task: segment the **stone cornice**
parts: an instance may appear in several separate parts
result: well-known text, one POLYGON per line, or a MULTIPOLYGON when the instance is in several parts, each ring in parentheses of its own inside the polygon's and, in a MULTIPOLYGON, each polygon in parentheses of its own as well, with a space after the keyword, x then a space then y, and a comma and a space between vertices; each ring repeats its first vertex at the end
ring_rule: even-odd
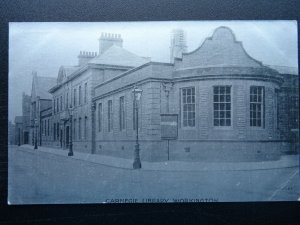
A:
POLYGON ((112 65, 98 64, 99 65, 92 64, 88 64, 84 66, 75 71, 66 78, 66 80, 61 83, 60 83, 53 87, 48 91, 51 93, 53 93, 65 84, 71 81, 77 77, 81 75, 81 74, 89 69, 117 69, 115 70, 124 69, 130 69, 133 67, 117 66, 112 65))
POLYGON ((272 82, 276 83, 280 85, 283 81, 283 77, 278 77, 263 75, 265 76, 259 75, 258 75, 236 74, 231 74, 233 75, 212 75, 202 76, 184 77, 165 79, 155 78, 151 77, 135 82, 129 84, 113 90, 100 95, 93 98, 92 101, 96 101, 97 100, 114 94, 123 91, 133 88, 134 85, 142 85, 148 82, 175 82, 173 83, 180 82, 198 81, 213 80, 248 80, 263 81, 272 82))
POLYGON ((280 86, 284 80, 282 75, 270 68, 266 67, 257 67, 259 68, 251 67, 195 67, 191 68, 176 70, 173 73, 173 79, 177 80, 180 79, 193 79, 197 78, 202 80, 205 79, 246 79, 263 80, 267 80, 278 83, 280 86))

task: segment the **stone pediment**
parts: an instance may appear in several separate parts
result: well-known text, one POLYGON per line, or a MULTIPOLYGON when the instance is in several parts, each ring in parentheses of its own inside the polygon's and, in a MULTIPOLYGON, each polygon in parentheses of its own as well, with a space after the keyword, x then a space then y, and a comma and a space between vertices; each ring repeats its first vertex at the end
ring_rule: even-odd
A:
POLYGON ((219 27, 214 31, 213 35, 205 40, 202 45, 195 50, 191 52, 187 53, 183 53, 182 60, 177 60, 175 63, 176 68, 181 69, 185 68, 202 67, 263 67, 262 63, 249 56, 243 47, 242 43, 236 40, 235 36, 231 29, 224 27, 219 27))
POLYGON ((79 66, 61 66, 59 69, 57 80, 57 84, 60 84, 64 82, 65 80, 66 82, 67 77, 68 77, 73 73, 81 67, 79 66))

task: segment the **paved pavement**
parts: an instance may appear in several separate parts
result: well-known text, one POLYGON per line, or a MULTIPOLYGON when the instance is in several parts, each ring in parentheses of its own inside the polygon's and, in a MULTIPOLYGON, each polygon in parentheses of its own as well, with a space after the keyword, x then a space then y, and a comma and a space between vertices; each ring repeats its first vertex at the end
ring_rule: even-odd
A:
MULTIPOLYGON (((283 168, 295 167, 299 167, 299 155, 283 155, 279 160, 271 161, 247 162, 189 162, 177 161, 155 162, 142 162, 142 170, 151 170, 174 171, 213 171, 248 170, 257 170, 283 168)), ((72 158, 100 164, 108 166, 121 168, 126 169, 132 169, 133 160, 102 155, 82 153, 78 152, 74 152, 72 158)), ((63 157, 67 157, 68 151, 63 149, 40 146, 39 145, 38 150, 34 150, 34 147, 30 145, 22 145, 22 147, 32 151, 39 151, 52 154, 59 155, 63 157)))

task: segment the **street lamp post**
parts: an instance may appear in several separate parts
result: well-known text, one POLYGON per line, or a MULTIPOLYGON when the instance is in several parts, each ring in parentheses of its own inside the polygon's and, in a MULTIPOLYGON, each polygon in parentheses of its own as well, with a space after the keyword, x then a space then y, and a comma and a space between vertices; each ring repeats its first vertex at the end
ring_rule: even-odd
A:
POLYGON ((37 128, 38 126, 37 121, 39 120, 35 119, 35 142, 34 149, 38 149, 37 140, 37 128))
POLYGON ((138 121, 139 123, 138 116, 138 101, 139 101, 142 94, 142 90, 135 87, 132 92, 133 92, 134 100, 134 106, 135 112, 134 112, 136 116, 135 117, 136 121, 135 125, 136 123, 136 143, 135 147, 134 156, 133 169, 140 169, 141 167, 140 153, 139 140, 139 134, 138 132, 139 128, 138 121))
POLYGON ((74 155, 73 151, 72 140, 72 107, 71 105, 69 109, 68 107, 69 119, 70 124, 69 133, 70 138, 69 149, 68 156, 72 156, 74 155))

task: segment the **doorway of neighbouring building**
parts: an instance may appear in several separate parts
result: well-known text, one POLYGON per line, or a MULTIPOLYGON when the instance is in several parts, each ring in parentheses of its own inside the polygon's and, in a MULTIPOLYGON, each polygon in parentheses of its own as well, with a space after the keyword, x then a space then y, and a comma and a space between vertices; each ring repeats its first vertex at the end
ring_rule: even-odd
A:
POLYGON ((22 144, 29 144, 29 132, 24 132, 24 143, 22 144))
POLYGON ((63 145, 62 146, 63 143, 63 131, 64 130, 60 129, 60 146, 62 149, 63 145))
POLYGON ((19 147, 21 144, 21 130, 22 129, 18 128, 18 143, 17 143, 19 147))
POLYGON ((69 126, 67 126, 66 129, 66 140, 65 138, 66 144, 66 148, 70 147, 69 146, 69 126))

